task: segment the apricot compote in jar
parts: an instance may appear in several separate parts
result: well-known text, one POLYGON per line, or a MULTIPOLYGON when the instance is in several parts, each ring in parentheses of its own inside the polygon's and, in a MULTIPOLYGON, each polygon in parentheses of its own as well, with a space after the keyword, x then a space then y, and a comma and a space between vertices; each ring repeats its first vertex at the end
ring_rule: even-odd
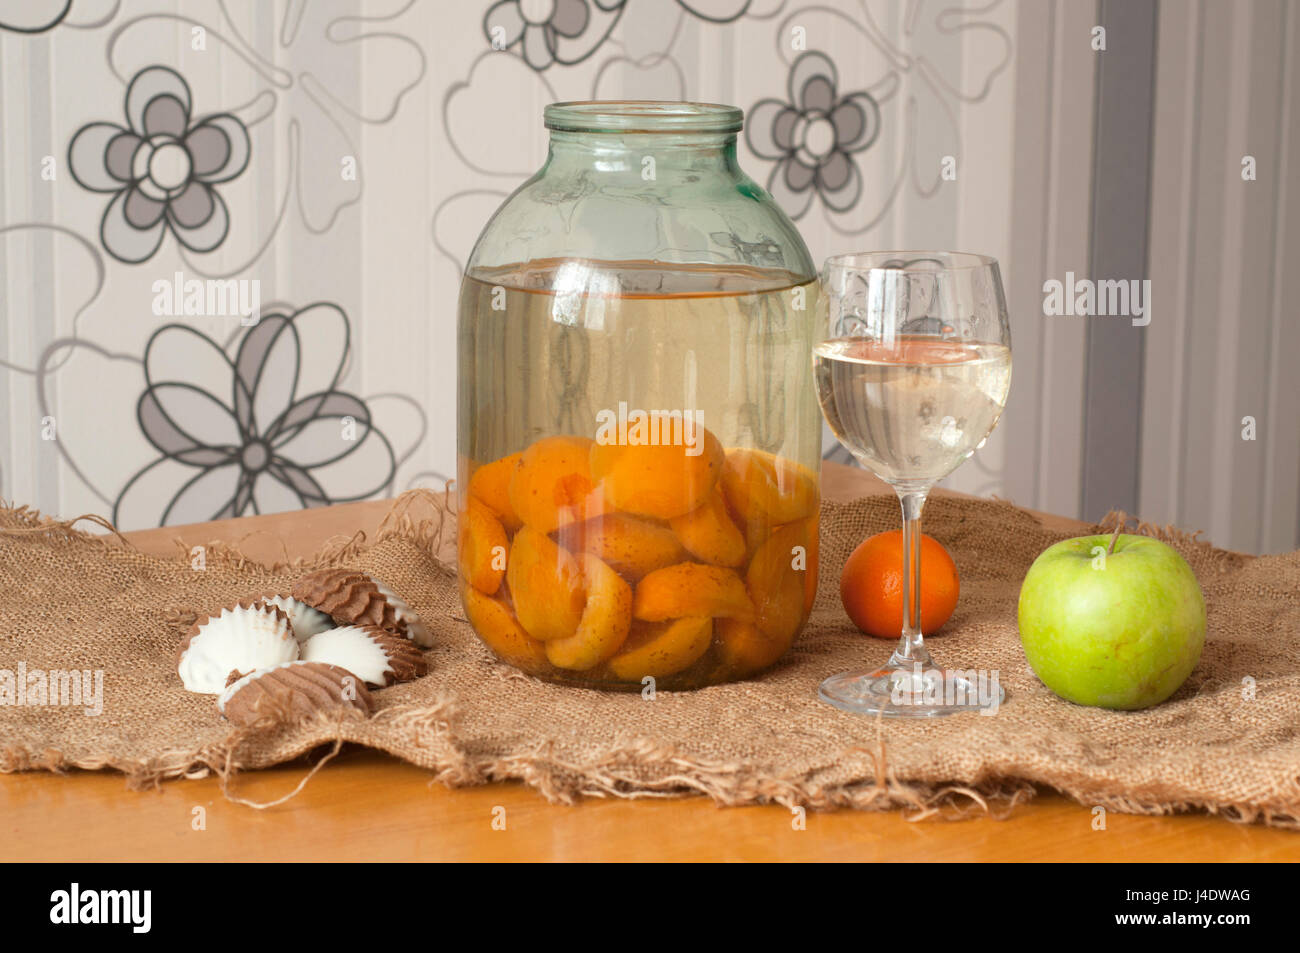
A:
POLYGON ((658 689, 692 688, 748 677, 770 666, 790 648, 809 613, 816 590, 821 421, 811 380, 817 284, 809 252, 786 214, 737 165, 735 145, 743 114, 733 107, 690 103, 594 102, 551 105, 544 113, 551 140, 546 164, 498 209, 480 236, 467 267, 459 302, 459 584, 466 613, 477 635, 503 660, 542 679, 587 687, 640 690, 650 677, 658 689))

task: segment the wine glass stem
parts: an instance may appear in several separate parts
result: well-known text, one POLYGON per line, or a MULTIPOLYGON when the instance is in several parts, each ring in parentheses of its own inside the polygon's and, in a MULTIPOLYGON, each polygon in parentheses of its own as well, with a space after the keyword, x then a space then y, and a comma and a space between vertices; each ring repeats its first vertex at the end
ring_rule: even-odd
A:
POLYGON ((929 668, 933 663, 925 646, 921 628, 920 593, 921 567, 921 516, 928 492, 896 488, 902 508, 904 541, 903 550, 903 593, 904 615, 901 639, 890 660, 890 665, 910 669, 917 664, 929 668))

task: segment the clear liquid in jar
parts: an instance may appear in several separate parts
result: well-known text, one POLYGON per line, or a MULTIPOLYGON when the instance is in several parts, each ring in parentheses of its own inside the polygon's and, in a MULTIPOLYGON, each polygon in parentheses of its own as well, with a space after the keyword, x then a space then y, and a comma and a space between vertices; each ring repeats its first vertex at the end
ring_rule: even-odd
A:
POLYGON ((476 270, 462 284, 459 327, 460 369, 472 375, 457 411, 461 454, 475 460, 491 460, 523 448, 541 435, 563 433, 593 436, 598 413, 617 410, 621 401, 630 408, 702 411, 702 423, 726 445, 756 447, 815 467, 820 456, 821 432, 807 357, 812 347, 817 284, 788 272, 737 265, 666 265, 662 263, 555 260, 476 270))

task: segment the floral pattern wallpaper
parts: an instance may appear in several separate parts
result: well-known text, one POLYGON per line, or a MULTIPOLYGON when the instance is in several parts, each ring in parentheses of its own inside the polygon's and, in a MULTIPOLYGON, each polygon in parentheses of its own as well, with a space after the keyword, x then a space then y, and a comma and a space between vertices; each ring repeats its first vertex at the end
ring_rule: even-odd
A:
POLYGON ((842 213, 857 205, 862 193, 862 174, 852 155, 870 148, 880 131, 880 108, 866 90, 839 96, 837 74, 833 61, 818 52, 804 52, 791 67, 788 79, 788 101, 765 99, 750 108, 746 139, 756 156, 776 161, 766 187, 796 221, 807 212, 815 196, 828 208, 842 213))
MULTIPOLYGON (((0 178, 0 292, 9 324, 0 339, 0 387, 13 398, 0 418, 0 495, 56 512, 105 511, 124 530, 316 506, 439 485, 454 471, 455 302, 460 268, 487 216, 544 158, 541 106, 561 99, 630 98, 727 101, 746 109, 741 161, 798 222, 815 253, 897 244, 913 235, 944 245, 954 199, 942 189, 943 158, 958 154, 963 129, 1005 90, 1013 49, 1011 0, 958 5, 920 0, 428 0, 181 0, 0 0, 0 94, 6 107, 5 175, 0 178)), ((998 462, 991 457, 971 477, 996 489, 998 462)))
POLYGON ((364 499, 391 486, 397 461, 391 443, 372 423, 369 408, 362 399, 339 388, 346 362, 347 316, 334 305, 320 303, 291 314, 268 313, 239 337, 233 354, 188 325, 166 324, 151 335, 143 357, 145 388, 138 402, 137 425, 160 455, 131 477, 114 504, 113 520, 120 525, 166 525, 364 499), (334 353, 306 346, 312 340, 338 340, 341 334, 345 346, 334 353), (343 473, 336 465, 353 457, 363 465, 343 473))
POLYGON ((208 115, 192 123, 190 90, 182 76, 164 67, 150 67, 133 76, 125 96, 126 129, 105 121, 82 126, 69 145, 68 165, 73 176, 87 190, 113 194, 102 221, 100 236, 104 250, 121 262, 134 263, 147 260, 158 250, 166 230, 191 251, 204 252, 215 249, 227 235, 229 211, 213 185, 237 177, 248 165, 250 146, 247 130, 236 117, 226 114, 208 115))

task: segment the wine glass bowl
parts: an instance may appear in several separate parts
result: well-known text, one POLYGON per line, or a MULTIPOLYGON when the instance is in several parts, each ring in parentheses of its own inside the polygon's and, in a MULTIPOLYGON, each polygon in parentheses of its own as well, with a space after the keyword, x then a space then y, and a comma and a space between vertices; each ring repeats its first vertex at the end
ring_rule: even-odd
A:
POLYGON ((921 513, 929 490, 982 446, 1003 412, 1010 384, 1011 354, 1008 315, 997 262, 986 256, 949 252, 874 252, 831 257, 824 268, 820 306, 825 337, 813 348, 814 378, 823 414, 836 437, 860 463, 897 491, 904 516, 904 610, 899 645, 884 668, 833 675, 818 690, 822 699, 849 711, 904 717, 932 717, 1001 703, 1001 689, 993 700, 977 686, 934 665, 925 646, 919 612, 921 513))

